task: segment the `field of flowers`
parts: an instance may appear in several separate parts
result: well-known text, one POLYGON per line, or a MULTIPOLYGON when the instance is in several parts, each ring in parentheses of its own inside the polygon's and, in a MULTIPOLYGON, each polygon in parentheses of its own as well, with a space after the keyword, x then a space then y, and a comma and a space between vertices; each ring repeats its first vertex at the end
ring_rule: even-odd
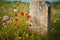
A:
POLYGON ((59 5, 60 3, 50 3, 52 4, 51 7, 52 7, 51 10, 51 23, 50 36, 46 37, 41 36, 39 32, 38 34, 36 31, 36 33, 29 30, 28 26, 31 26, 31 24, 29 24, 27 20, 30 18, 29 11, 29 3, 19 2, 0 2, 0 40, 60 40, 60 11, 59 7, 60 7, 59 5))

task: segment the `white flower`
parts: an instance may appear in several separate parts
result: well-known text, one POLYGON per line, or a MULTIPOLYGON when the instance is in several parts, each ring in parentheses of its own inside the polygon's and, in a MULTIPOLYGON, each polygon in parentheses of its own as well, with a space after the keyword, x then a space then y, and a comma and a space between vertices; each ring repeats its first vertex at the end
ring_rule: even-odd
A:
POLYGON ((11 20, 9 20, 8 19, 7 24, 10 24, 11 22, 11 20))
POLYGON ((56 20, 53 21, 56 22, 56 20))
POLYGON ((3 21, 8 19, 10 18, 6 15, 5 15, 2 20, 3 21))
POLYGON ((17 37, 20 39, 21 39, 21 37, 17 37))
POLYGON ((12 10, 15 12, 18 10, 16 9, 12 10))

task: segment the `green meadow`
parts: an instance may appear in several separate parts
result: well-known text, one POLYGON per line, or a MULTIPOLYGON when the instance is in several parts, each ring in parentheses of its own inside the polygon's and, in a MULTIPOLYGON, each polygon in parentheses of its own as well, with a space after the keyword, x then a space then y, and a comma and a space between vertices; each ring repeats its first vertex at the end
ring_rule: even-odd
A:
POLYGON ((60 2, 51 3, 51 18, 50 22, 51 20, 50 31, 50 35, 47 37, 41 36, 40 33, 30 31, 28 27, 28 25, 27 20, 28 20, 25 16, 25 14, 29 14, 29 8, 30 4, 29 3, 21 2, 0 2, 0 40, 60 40, 60 2), (14 15, 15 12, 14 12, 14 9, 17 9, 15 11, 18 11, 16 13, 19 15, 16 17, 15 16, 13 20, 11 20, 10 24, 7 24, 8 19, 9 21, 12 15, 14 15), (7 15, 9 18, 6 20, 2 21, 2 20, 5 15, 7 15), (24 12, 24 15, 20 15, 21 10, 22 11, 24 12), (2 23, 6 23, 3 27, 2 24, 2 23), (18 18, 19 19, 15 21, 16 18, 18 18), (15 24, 16 24, 16 25, 15 26, 15 24))

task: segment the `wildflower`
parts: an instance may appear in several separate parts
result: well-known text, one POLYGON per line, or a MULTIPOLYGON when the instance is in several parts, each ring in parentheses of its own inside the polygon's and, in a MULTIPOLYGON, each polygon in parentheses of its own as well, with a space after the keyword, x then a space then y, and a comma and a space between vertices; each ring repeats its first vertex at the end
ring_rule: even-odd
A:
POLYGON ((14 13, 14 16, 18 16, 18 14, 16 13, 14 13))
POLYGON ((2 26, 5 26, 7 24, 4 22, 3 21, 2 26))
POLYGON ((24 15, 24 12, 22 11, 21 10, 20 15, 24 15))
POLYGON ((17 12, 17 9, 12 10, 15 12, 17 12))
POLYGON ((3 21, 2 25, 5 29, 6 27, 6 23, 4 22, 3 21))
POLYGON ((2 20, 3 21, 8 19, 10 18, 6 15, 5 15, 2 20))
POLYGON ((14 20, 14 19, 13 15, 10 19, 10 20, 14 20))
POLYGON ((9 20, 8 19, 7 24, 10 24, 11 22, 11 20, 9 20))
POLYGON ((56 20, 53 21, 56 22, 56 20))
POLYGON ((25 37, 28 38, 29 36, 29 34, 26 34, 25 37))
POLYGON ((26 16, 26 18, 30 19, 30 15, 28 14, 24 15, 26 16))
POLYGON ((20 39, 21 39, 21 37, 17 37, 20 39))

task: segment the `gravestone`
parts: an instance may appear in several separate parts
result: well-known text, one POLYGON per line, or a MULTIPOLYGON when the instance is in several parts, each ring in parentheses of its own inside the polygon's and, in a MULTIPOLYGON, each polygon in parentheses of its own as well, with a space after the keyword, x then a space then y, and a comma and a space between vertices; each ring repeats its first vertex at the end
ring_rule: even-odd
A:
POLYGON ((30 2, 30 13, 28 14, 32 17, 29 19, 29 24, 31 24, 31 26, 29 26, 29 29, 32 31, 36 32, 40 32, 40 34, 44 35, 42 34, 46 35, 48 32, 48 26, 49 22, 48 17, 48 6, 50 5, 46 4, 48 3, 43 0, 32 0, 32 2, 30 2))

